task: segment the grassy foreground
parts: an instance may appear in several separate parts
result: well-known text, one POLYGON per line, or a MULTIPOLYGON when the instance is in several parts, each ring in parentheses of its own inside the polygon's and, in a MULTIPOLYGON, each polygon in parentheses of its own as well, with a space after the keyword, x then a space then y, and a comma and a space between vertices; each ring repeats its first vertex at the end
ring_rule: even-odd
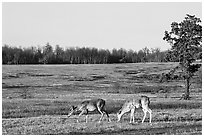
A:
POLYGON ((188 111, 181 112, 177 110, 168 111, 164 112, 160 110, 154 111, 153 116, 153 120, 152 124, 148 123, 148 118, 142 125, 141 121, 142 115, 138 113, 136 120, 139 122, 130 124, 129 121, 129 115, 124 116, 121 122, 116 122, 116 118, 114 114, 110 115, 112 122, 108 122, 106 117, 103 122, 99 123, 98 122, 100 115, 94 114, 89 116, 88 123, 85 123, 85 117, 81 117, 79 123, 76 122, 77 115, 68 118, 64 115, 60 115, 50 116, 46 115, 37 117, 22 118, 8 119, 3 119, 3 134, 12 134, 16 135, 23 134, 33 134, 37 135, 42 134, 53 134, 57 135, 66 134, 111 134, 109 135, 116 134, 140 134, 144 135, 149 134, 153 135, 154 134, 201 134, 202 132, 202 119, 200 114, 201 112, 197 110, 193 109, 188 111))
POLYGON ((63 134, 106 134, 110 135, 115 134, 139 134, 143 135, 148 134, 164 134, 168 135, 181 134, 185 135, 202 134, 202 69, 193 77, 191 88, 191 99, 187 101, 179 100, 180 96, 184 90, 184 82, 180 79, 176 79, 172 81, 160 83, 159 78, 160 74, 168 71, 177 65, 176 63, 142 63, 140 64, 120 64, 80 65, 42 65, 8 66, 6 65, 2 67, 2 135, 8 135, 33 134, 31 135, 50 134, 60 135, 63 134), (153 119, 152 124, 148 123, 149 114, 144 124, 140 123, 143 116, 141 109, 136 110, 135 116, 137 123, 129 124, 129 114, 124 115, 121 122, 116 122, 116 113, 121 107, 125 100, 130 98, 134 98, 141 95, 145 95, 149 96, 151 102, 150 106, 153 112, 153 119), (77 104, 84 100, 94 98, 102 98, 106 100, 106 108, 110 115, 112 122, 108 123, 106 116, 103 122, 98 123, 100 115, 96 112, 91 113, 88 119, 88 123, 85 123, 85 116, 82 116, 79 123, 76 122, 77 115, 67 118, 70 105, 77 104))

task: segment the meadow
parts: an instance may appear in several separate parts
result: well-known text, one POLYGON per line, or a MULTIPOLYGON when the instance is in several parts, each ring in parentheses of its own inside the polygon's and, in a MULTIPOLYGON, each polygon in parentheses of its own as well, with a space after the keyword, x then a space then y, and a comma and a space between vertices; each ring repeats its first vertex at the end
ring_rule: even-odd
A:
POLYGON ((160 82, 160 77, 162 73, 167 73, 171 69, 178 65, 178 63, 139 63, 135 64, 93 64, 59 65, 2 65, 2 135, 14 135, 27 134, 37 135, 41 134, 52 135, 76 135, 87 134, 124 135, 134 134, 138 135, 155 134, 176 135, 174 134, 190 135, 195 134, 202 135, 202 69, 200 68, 191 81, 190 96, 190 100, 180 100, 181 94, 185 91, 185 86, 183 80, 178 78, 170 81, 160 82), (152 124, 148 123, 149 114, 143 125, 141 121, 143 114, 141 109, 137 109, 135 115, 137 123, 129 124, 129 114, 124 115, 121 122, 117 122, 116 114, 126 100, 130 98, 134 98, 143 95, 149 96, 151 102, 150 107, 153 112, 152 124), (111 122, 109 123, 105 115, 103 122, 98 123, 100 116, 98 112, 91 113, 88 118, 88 123, 85 123, 85 116, 82 116, 79 123, 76 122, 77 114, 67 118, 71 106, 79 103, 85 100, 94 98, 103 98, 106 102, 106 109, 110 114, 111 122))

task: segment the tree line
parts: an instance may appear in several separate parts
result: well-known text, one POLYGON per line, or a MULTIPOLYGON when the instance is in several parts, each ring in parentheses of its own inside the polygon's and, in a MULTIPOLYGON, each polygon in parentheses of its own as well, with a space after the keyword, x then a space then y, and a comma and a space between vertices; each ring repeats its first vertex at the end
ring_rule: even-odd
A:
POLYGON ((54 49, 48 42, 45 46, 41 47, 29 47, 25 48, 17 47, 10 46, 5 44, 2 48, 2 63, 5 64, 101 64, 122 63, 129 63, 150 62, 163 62, 167 61, 165 57, 165 56, 168 51, 162 51, 158 48, 154 48, 150 49, 146 47, 138 51, 128 50, 126 50, 122 48, 109 50, 86 47, 78 48, 80 47, 72 47, 64 49, 58 45, 56 45, 54 49))

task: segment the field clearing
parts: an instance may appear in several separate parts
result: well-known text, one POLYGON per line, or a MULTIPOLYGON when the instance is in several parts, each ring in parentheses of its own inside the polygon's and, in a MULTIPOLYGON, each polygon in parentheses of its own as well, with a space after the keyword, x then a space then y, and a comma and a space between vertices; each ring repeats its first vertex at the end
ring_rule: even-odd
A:
POLYGON ((202 134, 202 69, 199 70, 193 78, 191 88, 191 99, 186 101, 179 99, 184 90, 184 83, 182 79, 177 79, 167 82, 159 83, 160 74, 168 71, 177 65, 177 63, 140 63, 136 64, 99 64, 67 65, 2 65, 2 132, 7 135, 32 134, 36 135, 43 134, 92 134, 168 134, 185 134, 189 135, 194 134, 202 134), (140 123, 143 116, 141 109, 136 110, 136 121, 139 123, 129 124, 129 113, 123 117, 121 122, 116 122, 116 113, 127 99, 136 97, 141 95, 145 95, 149 96, 151 102, 150 106, 153 112, 152 124, 148 123, 149 114, 144 124, 140 123), (67 118, 70 106, 79 103, 85 99, 102 98, 106 101, 106 108, 110 115, 112 122, 108 123, 106 116, 103 122, 98 123, 100 115, 96 112, 90 113, 87 125, 85 122, 85 116, 80 117, 80 123, 76 122, 77 114, 67 118))

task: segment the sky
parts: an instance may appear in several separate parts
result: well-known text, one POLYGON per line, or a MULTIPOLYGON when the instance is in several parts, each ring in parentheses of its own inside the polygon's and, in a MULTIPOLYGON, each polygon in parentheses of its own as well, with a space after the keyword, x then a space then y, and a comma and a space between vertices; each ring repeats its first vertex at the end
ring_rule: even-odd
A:
POLYGON ((110 50, 114 48, 118 49, 121 48, 128 50, 132 49, 137 51, 145 47, 152 48, 159 48, 162 50, 170 49, 170 45, 165 41, 163 39, 165 30, 170 31, 170 26, 173 21, 180 22, 184 20, 186 14, 194 15, 202 19, 202 2, 172 2, 174 3, 166 2, 162 3, 156 2, 99 2, 96 3, 92 2, 79 2, 75 3, 67 2, 57 2, 53 3, 49 2, 28 2, 30 3, 22 2, 11 2, 7 3, 3 2, 2 5, 2 45, 7 44, 11 46, 32 47, 44 46, 49 42, 54 48, 56 44, 63 48, 76 47, 93 47, 101 49, 108 49, 110 50))

